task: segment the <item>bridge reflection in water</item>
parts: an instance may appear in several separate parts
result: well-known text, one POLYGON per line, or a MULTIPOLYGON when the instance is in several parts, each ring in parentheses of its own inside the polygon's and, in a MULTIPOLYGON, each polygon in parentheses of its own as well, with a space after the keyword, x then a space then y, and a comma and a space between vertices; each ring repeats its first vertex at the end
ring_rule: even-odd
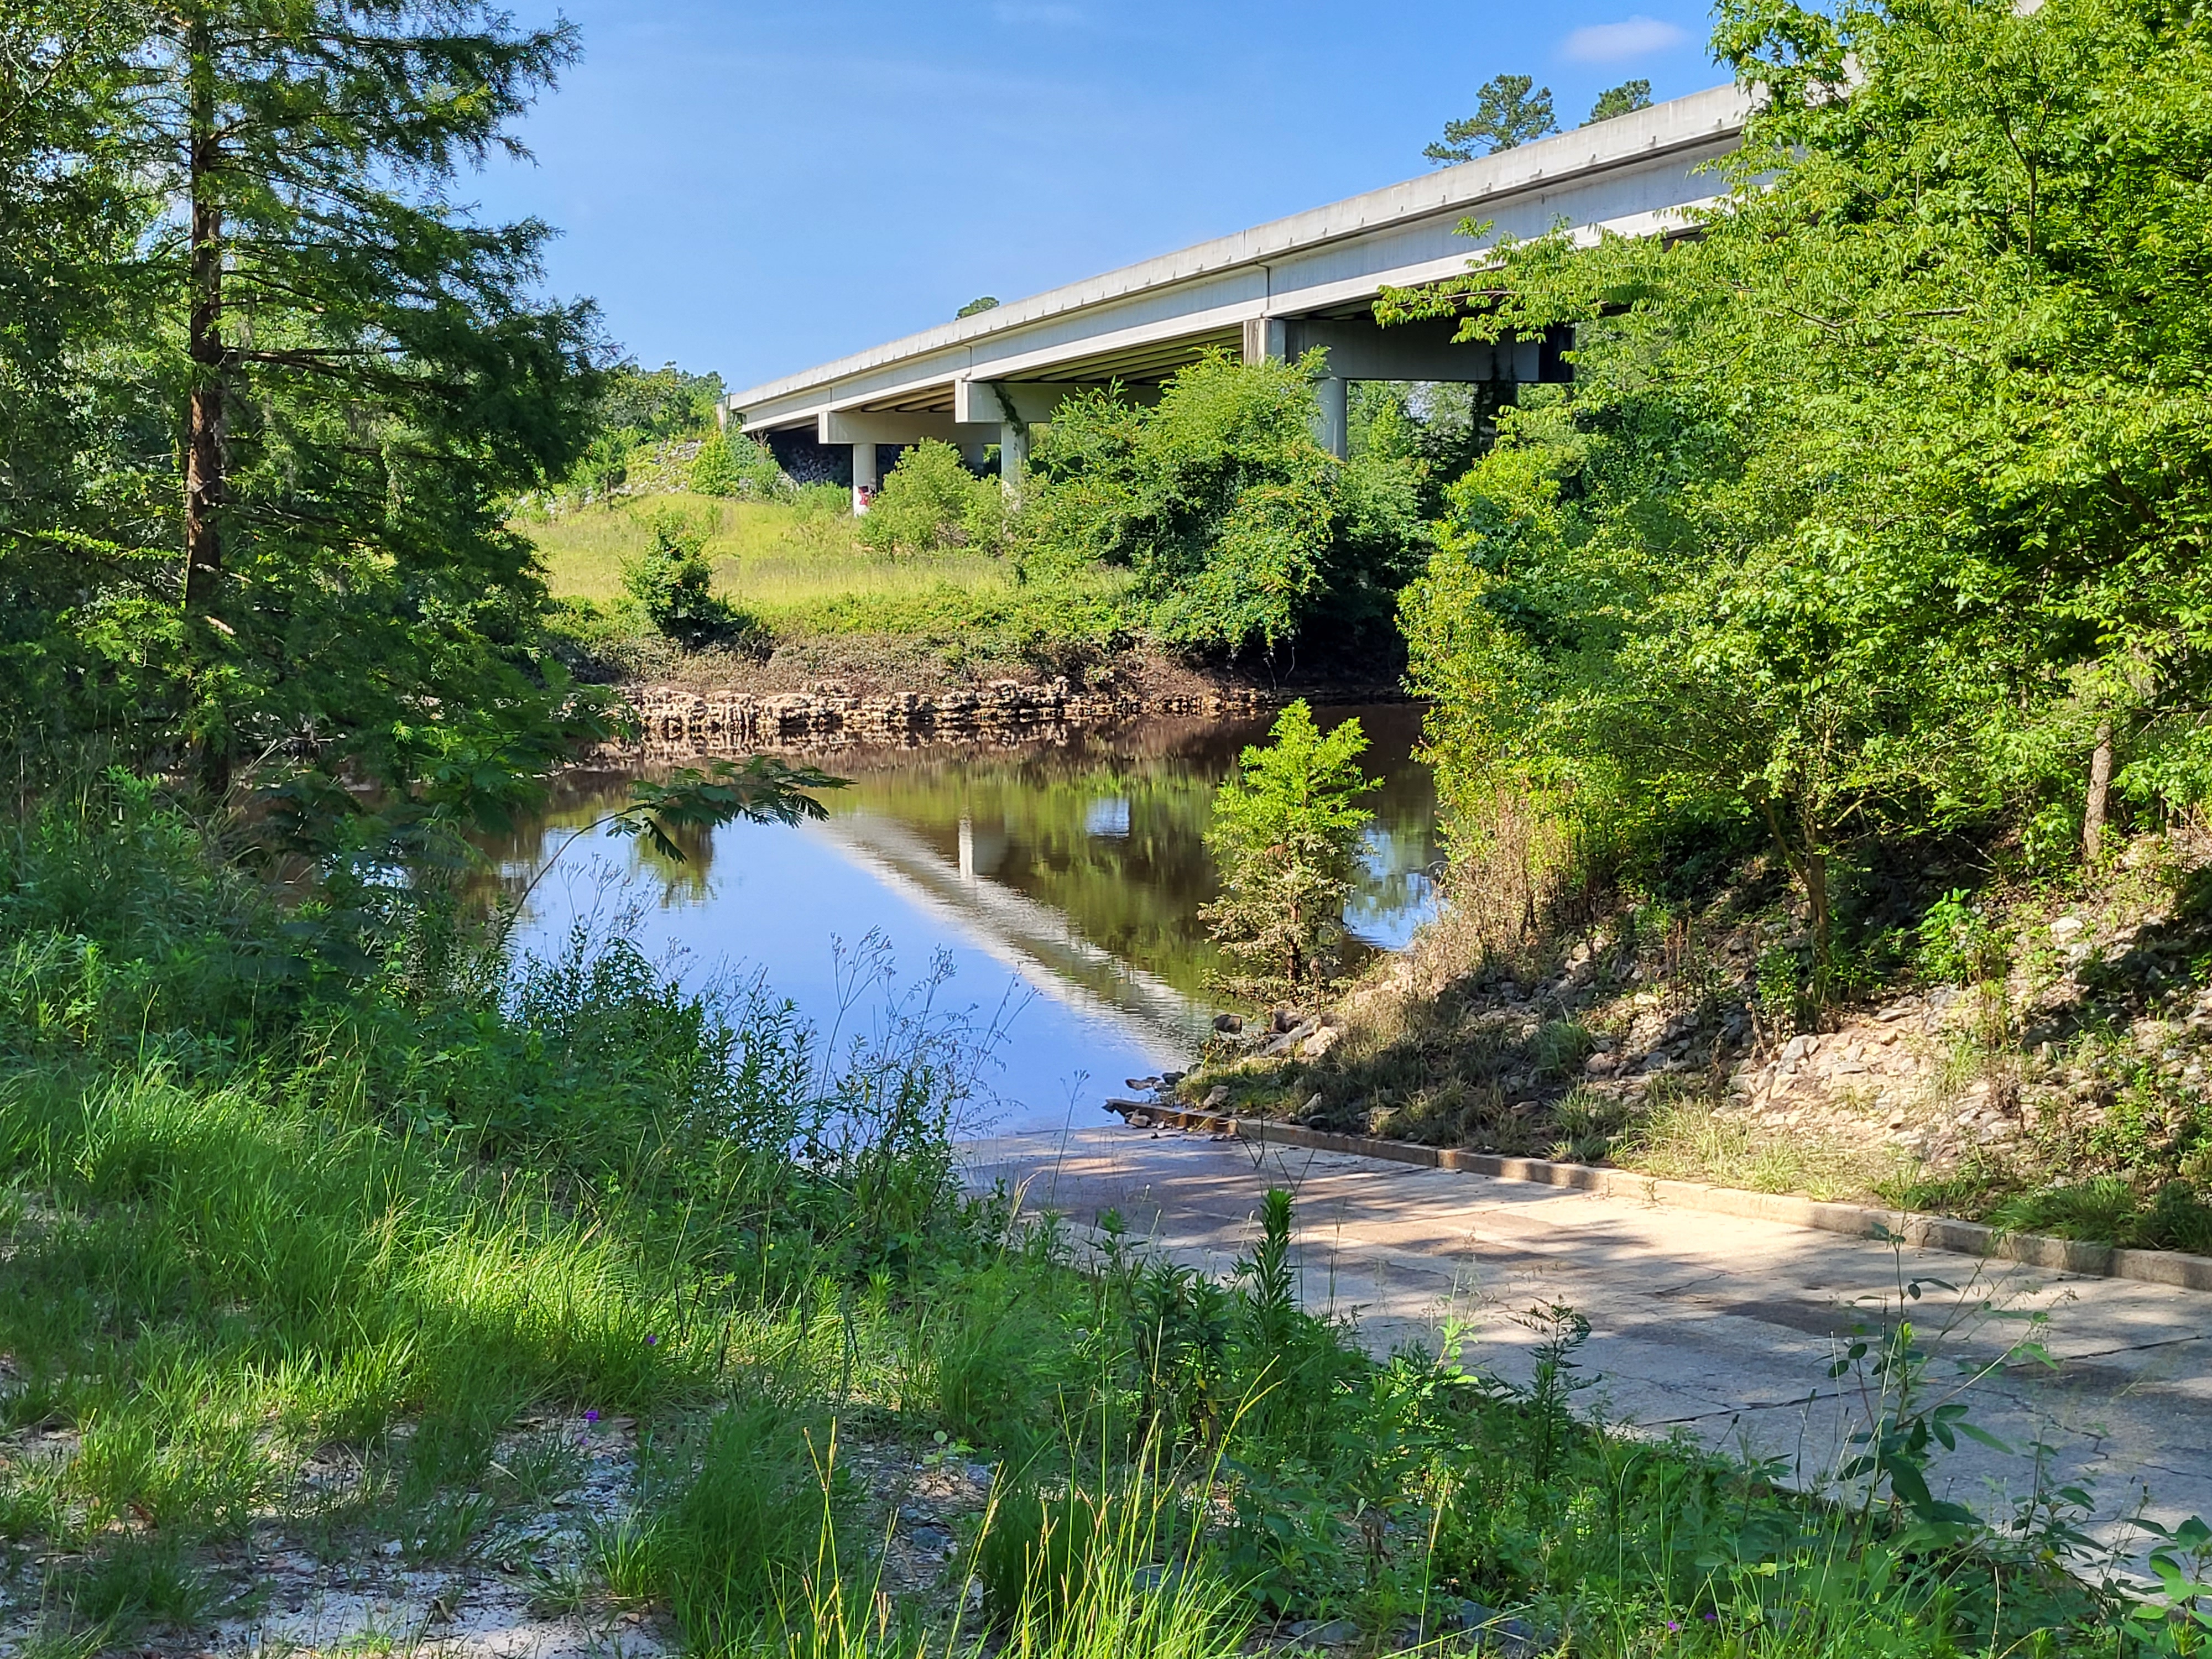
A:
MULTIPOLYGON (((820 1024, 838 1008, 830 943, 880 931, 912 979, 939 949, 952 959, 951 998, 993 1009, 1015 984, 1027 999, 1004 1044, 1000 1085, 1026 1123, 1091 1107, 1124 1076, 1182 1063, 1216 1009, 1206 988, 1218 958, 1196 912, 1217 890, 1202 839, 1214 791, 1244 744, 1264 738, 1267 721, 1155 722, 1024 749, 846 750, 823 762, 853 785, 827 796, 831 818, 793 831, 740 823, 692 837, 680 866, 636 843, 594 835, 562 856, 536 890, 517 937, 526 948, 547 949, 577 920, 629 910, 648 949, 682 952, 687 975, 701 981, 732 967, 757 971, 820 1024)), ((1405 704, 1318 710, 1324 725, 1357 713, 1372 739, 1366 769, 1380 778, 1364 879, 1346 918, 1363 950, 1402 945, 1431 903, 1426 872, 1437 855, 1433 785, 1413 755, 1419 711, 1405 704)), ((547 814, 493 849, 513 890, 574 831, 626 797, 629 775, 596 772, 567 778, 547 814)))

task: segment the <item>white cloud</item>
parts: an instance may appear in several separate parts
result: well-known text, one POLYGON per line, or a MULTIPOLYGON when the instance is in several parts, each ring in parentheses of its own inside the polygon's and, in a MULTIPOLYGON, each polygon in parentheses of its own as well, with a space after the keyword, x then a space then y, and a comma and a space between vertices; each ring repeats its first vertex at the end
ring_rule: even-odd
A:
POLYGON ((1678 46, 1688 39, 1686 30, 1669 22, 1638 14, 1620 22, 1584 26, 1571 32, 1562 45, 1561 56, 1571 62, 1600 64, 1621 62, 1656 53, 1678 46))

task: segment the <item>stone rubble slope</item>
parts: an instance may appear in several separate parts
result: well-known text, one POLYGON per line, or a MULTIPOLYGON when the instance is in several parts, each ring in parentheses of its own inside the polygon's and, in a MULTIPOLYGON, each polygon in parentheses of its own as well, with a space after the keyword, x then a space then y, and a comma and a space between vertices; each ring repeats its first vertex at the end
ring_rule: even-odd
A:
MULTIPOLYGON (((2010 967, 2001 985, 1917 984, 1832 1012, 1819 1031, 1770 1030, 1756 1012, 1756 966, 1762 952, 1802 943, 1790 917, 1727 916, 1703 934, 1701 963, 1674 977, 1605 932, 1553 955, 1543 971, 1455 961, 1426 940, 1382 966, 1331 1005, 1217 1030, 1205 1063, 1179 1090, 1181 1104, 1285 1117, 1329 1128, 1540 1156, 1576 1156, 1553 1121, 1598 1118, 1625 1127, 1661 1103, 1700 1103, 1716 1124, 1835 1147, 1862 1171, 1939 1175, 2023 1146, 2042 1131, 2093 1129, 2125 1087, 2201 1096, 2212 1054, 2212 987, 2203 983, 2212 927, 2179 901, 2198 870, 2212 879, 2212 848, 2180 836, 2138 841, 2101 886, 2066 897, 2021 894, 1998 918, 2011 937, 2010 967), (1496 1115, 1460 1137, 1421 1122, 1391 1091, 1359 1091, 1377 1053, 1393 1043, 1426 1045, 1424 1061, 1440 1078, 1477 1046, 1495 1051, 1496 1115), (1546 1029, 1589 1048, 1577 1064, 1547 1063, 1539 1053, 1546 1029)), ((1637 1168, 1632 1137, 1614 1147, 1619 1160, 1637 1168)))

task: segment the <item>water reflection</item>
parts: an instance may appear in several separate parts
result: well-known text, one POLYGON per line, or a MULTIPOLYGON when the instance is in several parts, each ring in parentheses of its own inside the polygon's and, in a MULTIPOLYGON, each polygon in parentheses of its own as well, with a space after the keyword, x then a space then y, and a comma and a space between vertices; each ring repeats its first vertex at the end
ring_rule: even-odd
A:
MULTIPOLYGON (((1265 738, 1267 721, 1157 722, 1022 750, 842 750, 826 763, 854 784, 827 797, 830 819, 795 830, 737 824, 694 837, 679 865, 635 842, 588 835, 534 890, 520 934, 526 944, 556 937, 583 911, 642 899, 649 939, 687 949, 698 965, 743 960, 819 1020, 832 1011, 829 940, 878 928, 915 970, 939 948, 954 956, 956 996, 994 1005, 1012 977, 1035 999, 1015 1022, 1006 1053, 1005 1091, 1032 1107, 1058 1107, 1079 1071, 1097 1084, 1182 1060, 1214 1011, 1206 993, 1217 955, 1195 914, 1217 890, 1202 839, 1214 791, 1245 744, 1265 738)), ((1427 872, 1437 855, 1433 784, 1412 756, 1419 714, 1405 705, 1317 711, 1324 726, 1356 713, 1371 738, 1366 769, 1382 780, 1366 846, 1366 875, 1346 915, 1349 929, 1367 948, 1401 946, 1431 903, 1427 872)), ((518 889, 569 836, 627 798, 629 774, 573 774, 544 817, 497 848, 504 878, 518 889)))

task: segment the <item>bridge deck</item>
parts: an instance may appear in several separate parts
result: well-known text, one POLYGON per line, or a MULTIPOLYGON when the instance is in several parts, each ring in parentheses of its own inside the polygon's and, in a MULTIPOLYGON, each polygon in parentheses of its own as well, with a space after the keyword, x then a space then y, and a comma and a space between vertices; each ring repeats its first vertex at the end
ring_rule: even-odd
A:
POLYGON ((1715 88, 1219 238, 937 326, 732 395, 724 405, 750 432, 815 426, 829 412, 975 417, 958 384, 1155 382, 1212 346, 1255 351, 1255 323, 1363 315, 1382 289, 1457 275, 1480 247, 1499 237, 1539 235, 1562 220, 1588 233, 1654 234, 1681 222, 1681 210, 1712 199, 1717 183, 1701 167, 1735 149, 1748 102, 1731 86, 1715 88), (1489 227, 1477 240, 1457 234, 1470 218, 1489 227))

